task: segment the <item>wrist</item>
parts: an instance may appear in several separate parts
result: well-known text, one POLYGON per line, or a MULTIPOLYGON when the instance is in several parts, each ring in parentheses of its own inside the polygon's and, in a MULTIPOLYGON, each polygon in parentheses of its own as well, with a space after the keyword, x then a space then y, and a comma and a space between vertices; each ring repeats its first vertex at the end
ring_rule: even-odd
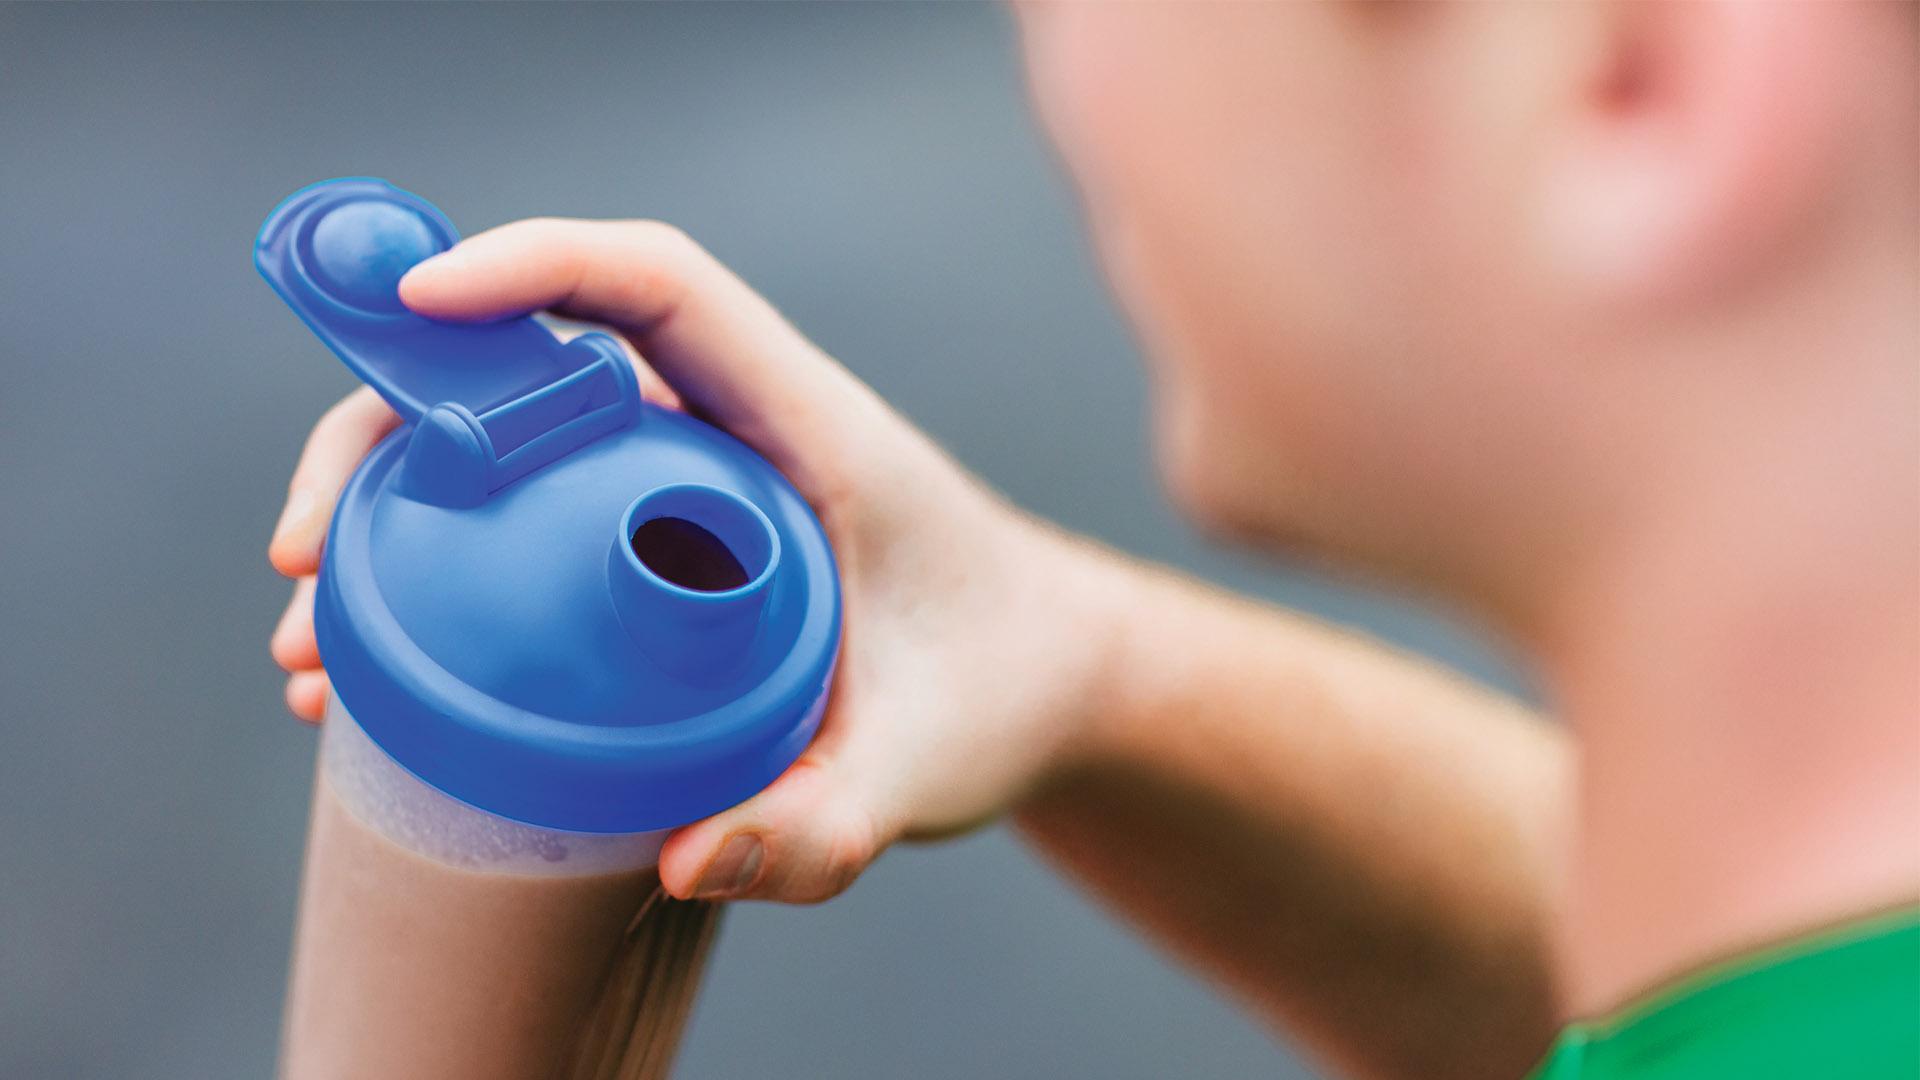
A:
POLYGON ((1159 602, 1151 569, 1088 539, 1037 521, 1026 521, 1038 554, 1031 562, 1049 630, 1046 648, 1050 659, 1045 711, 1052 734, 1034 782, 1043 787, 1050 779, 1119 753, 1130 718, 1140 714, 1141 682, 1137 668, 1145 627, 1159 602))

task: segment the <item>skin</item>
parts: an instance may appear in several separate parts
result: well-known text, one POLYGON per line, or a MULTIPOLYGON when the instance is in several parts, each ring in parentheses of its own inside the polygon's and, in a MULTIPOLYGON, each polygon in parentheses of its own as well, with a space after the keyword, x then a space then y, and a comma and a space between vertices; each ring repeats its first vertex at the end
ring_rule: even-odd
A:
MULTIPOLYGON (((675 833, 662 860, 673 893, 810 902, 836 895, 894 841, 948 836, 1004 814, 1064 871, 1341 1072, 1362 1077, 1519 1077, 1567 1017, 1601 1014, 1699 965, 1809 928, 1920 899, 1920 272, 1920 37, 1911 5, 1048 5, 1019 11, 1036 102, 1082 191, 1093 236, 1152 357, 1157 441, 1170 492, 1196 520, 1226 538, 1332 561, 1448 599, 1502 630, 1544 674, 1561 727, 1375 644, 1130 561, 1023 515, 984 488, 685 236, 660 223, 527 221, 480 234, 408 274, 401 298, 433 318, 482 319, 542 308, 609 325, 634 345, 648 394, 720 423, 783 468, 821 516, 840 558, 848 610, 839 680, 819 737, 795 767, 749 803, 675 833)), ((270 555, 299 584, 273 642, 296 714, 317 719, 326 689, 311 630, 311 583, 334 495, 394 416, 363 390, 324 416, 304 452, 270 555)))

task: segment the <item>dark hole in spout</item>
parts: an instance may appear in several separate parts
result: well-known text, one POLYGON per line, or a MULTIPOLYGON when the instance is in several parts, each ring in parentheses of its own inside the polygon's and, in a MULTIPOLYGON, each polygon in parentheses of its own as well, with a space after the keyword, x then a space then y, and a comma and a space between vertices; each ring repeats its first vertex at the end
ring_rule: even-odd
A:
POLYGON ((718 537, 704 527, 682 518, 667 516, 647 520, 637 528, 630 539, 631 549, 643 564, 660 578, 687 589, 710 592, 728 591, 746 585, 750 579, 742 564, 718 537))

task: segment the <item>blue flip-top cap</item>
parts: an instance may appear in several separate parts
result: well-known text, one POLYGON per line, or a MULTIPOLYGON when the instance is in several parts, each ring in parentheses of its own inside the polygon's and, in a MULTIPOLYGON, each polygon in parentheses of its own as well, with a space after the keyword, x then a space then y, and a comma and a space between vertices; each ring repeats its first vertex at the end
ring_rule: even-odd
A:
POLYGON ((623 834, 679 826, 735 805, 764 788, 799 756, 818 726, 838 646, 841 604, 835 563, 819 523, 795 489, 764 458, 713 426, 643 401, 621 345, 601 333, 563 342, 528 316, 475 325, 437 322, 411 313, 398 299, 397 283, 410 267, 456 242, 454 228, 428 203, 376 179, 346 179, 317 184, 291 196, 269 217, 257 240, 255 264, 280 295, 342 360, 385 398, 405 423, 370 453, 342 492, 326 541, 314 611, 320 652, 338 698, 376 743, 416 776, 461 801, 507 818, 553 829, 623 834))

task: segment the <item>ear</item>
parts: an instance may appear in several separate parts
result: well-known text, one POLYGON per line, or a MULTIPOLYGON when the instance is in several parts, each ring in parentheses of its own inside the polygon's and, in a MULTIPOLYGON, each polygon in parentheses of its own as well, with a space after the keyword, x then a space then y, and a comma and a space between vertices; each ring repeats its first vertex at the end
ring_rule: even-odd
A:
POLYGON ((1567 274, 1621 301, 1662 303, 1729 287, 1773 264, 1803 239, 1839 176, 1858 84, 1846 67, 1860 40, 1860 14, 1854 6, 1726 0, 1672 5, 1626 1, 1602 7, 1589 70, 1580 73, 1568 123, 1556 125, 1543 150, 1538 223, 1549 273, 1567 274))

